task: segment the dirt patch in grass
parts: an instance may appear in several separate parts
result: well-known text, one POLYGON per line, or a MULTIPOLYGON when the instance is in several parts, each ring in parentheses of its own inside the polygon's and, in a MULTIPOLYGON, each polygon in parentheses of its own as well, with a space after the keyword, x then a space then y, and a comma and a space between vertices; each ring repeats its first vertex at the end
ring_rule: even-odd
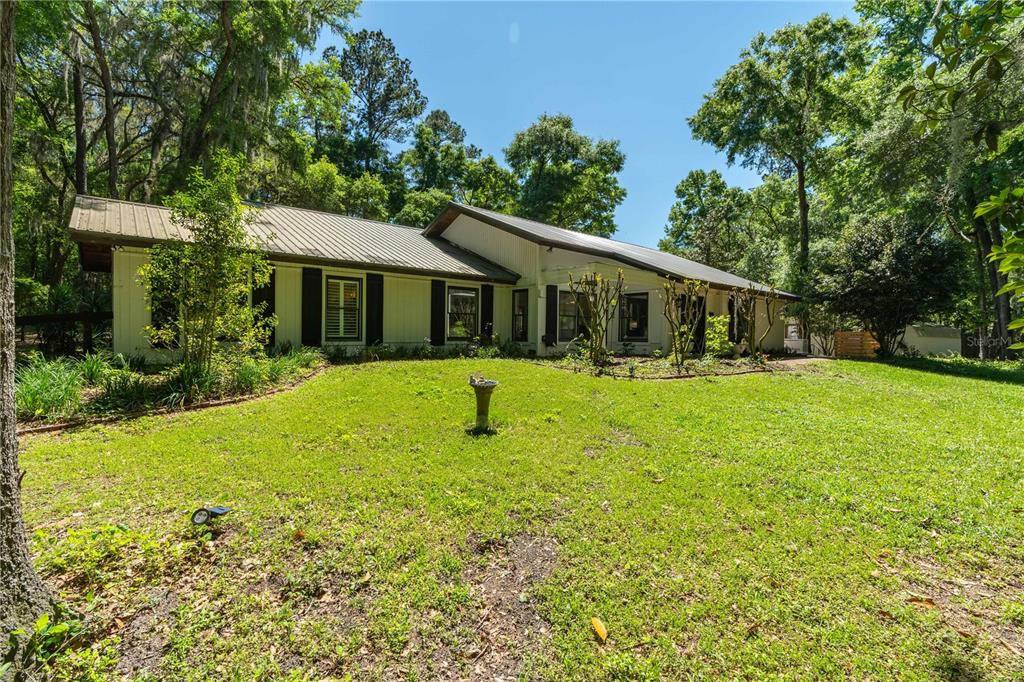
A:
POLYGON ((440 650, 434 656, 435 674, 442 679, 512 681, 521 678, 528 656, 541 653, 550 636, 550 627, 538 614, 531 591, 534 585, 546 579, 553 569, 557 559, 557 544, 554 538, 523 534, 503 544, 491 541, 473 543, 484 560, 471 564, 465 571, 464 578, 471 586, 476 622, 468 624, 473 636, 464 649, 466 661, 461 665, 451 657, 451 652, 440 650))
POLYGON ((945 622, 962 637, 969 639, 988 638, 993 644, 992 650, 995 657, 1020 661, 1024 655, 1024 621, 1008 620, 1005 612, 1008 605, 1024 603, 1024 586, 980 572, 968 577, 950 575, 943 567, 925 559, 916 559, 913 564, 922 577, 911 584, 907 598, 909 603, 924 609, 934 608, 939 610, 945 622))
POLYGON ((136 612, 125 625, 121 633, 120 657, 115 672, 126 677, 132 677, 155 672, 169 640, 169 635, 174 619, 173 613, 178 604, 178 597, 171 589, 162 587, 149 590, 146 596, 148 604, 136 612))

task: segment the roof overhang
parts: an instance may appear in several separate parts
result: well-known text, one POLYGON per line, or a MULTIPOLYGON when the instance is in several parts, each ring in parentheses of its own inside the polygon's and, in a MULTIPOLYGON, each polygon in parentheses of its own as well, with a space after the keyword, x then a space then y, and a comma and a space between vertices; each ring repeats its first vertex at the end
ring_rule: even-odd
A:
MULTIPOLYGON (((597 248, 552 242, 497 218, 492 215, 455 202, 450 203, 423 231, 424 236, 439 237, 461 214, 471 217, 495 228, 548 248, 554 248, 586 254, 611 260, 633 267, 651 272, 671 281, 681 281, 687 278, 652 266, 640 260, 606 249, 597 248)), ((775 290, 779 298, 792 301, 803 300, 797 294, 775 290)), ((709 288, 723 291, 731 291, 738 288, 708 281, 709 288)), ((749 288, 767 294, 767 289, 763 286, 751 281, 749 288)))
MULTIPOLYGON (((360 262, 325 258, 297 256, 293 254, 281 253, 268 250, 264 252, 269 260, 290 264, 364 270, 375 272, 401 273, 423 276, 501 284, 516 284, 520 276, 510 271, 508 277, 489 277, 481 275, 398 266, 391 264, 360 262)), ((109 254, 112 248, 122 247, 149 248, 161 243, 169 243, 173 240, 132 238, 71 228, 69 232, 72 239, 78 243, 84 269, 88 270, 87 263, 99 271, 110 272, 109 264, 104 268, 100 254, 105 250, 109 254)))

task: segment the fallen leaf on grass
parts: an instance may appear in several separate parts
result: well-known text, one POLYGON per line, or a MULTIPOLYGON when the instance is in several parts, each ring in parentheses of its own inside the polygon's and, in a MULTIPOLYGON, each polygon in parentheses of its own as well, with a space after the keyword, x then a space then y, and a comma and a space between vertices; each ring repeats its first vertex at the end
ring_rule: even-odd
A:
POLYGON ((907 598, 907 602, 919 608, 932 609, 937 608, 934 600, 930 597, 922 595, 912 594, 907 598))
POLYGON ((600 619, 592 616, 591 625, 595 635, 602 644, 606 641, 608 636, 606 627, 600 619))

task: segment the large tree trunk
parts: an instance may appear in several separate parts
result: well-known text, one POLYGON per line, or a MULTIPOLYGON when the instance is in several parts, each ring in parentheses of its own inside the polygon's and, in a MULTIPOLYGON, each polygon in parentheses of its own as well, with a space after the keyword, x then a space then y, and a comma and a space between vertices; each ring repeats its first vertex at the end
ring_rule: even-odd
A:
POLYGON ((118 198, 118 150, 116 136, 116 111, 114 99, 112 78, 102 41, 102 37, 92 0, 83 0, 83 6, 87 20, 87 25, 91 38, 104 92, 104 126, 108 158, 108 193, 111 198, 118 198))
POLYGON ((20 499, 20 472, 18 458, 14 396, 15 342, 14 305, 14 245, 12 227, 12 164, 11 145, 13 133, 15 82, 14 19, 15 2, 0 2, 0 629, 5 641, 7 633, 32 621, 52 605, 49 593, 34 570, 26 542, 20 499))
POLYGON ((218 63, 205 99, 193 123, 184 127, 183 131, 179 161, 179 180, 183 182, 194 165, 199 161, 206 146, 209 127, 215 112, 226 92, 228 72, 233 65, 235 43, 231 13, 231 3, 227 0, 221 0, 219 7, 219 20, 224 35, 225 45, 223 53, 218 63))
POLYGON ((74 96, 75 148, 74 164, 75 168, 75 180, 76 194, 88 194, 88 182, 86 160, 88 143, 87 138, 85 120, 85 102, 82 72, 79 60, 75 58, 72 67, 72 73, 74 96))
POLYGON ((996 295, 1003 283, 996 265, 989 257, 992 251, 992 235, 983 219, 976 218, 973 223, 978 236, 985 263, 994 310, 994 317, 993 334, 995 341, 992 356, 1001 359, 1005 359, 1009 336, 1010 311, 1008 297, 1004 294, 1000 296, 996 295))
POLYGON ((807 279, 809 271, 809 206, 806 189, 805 165, 802 161, 796 163, 799 216, 799 244, 798 265, 802 281, 801 283, 805 288, 808 284, 807 279))

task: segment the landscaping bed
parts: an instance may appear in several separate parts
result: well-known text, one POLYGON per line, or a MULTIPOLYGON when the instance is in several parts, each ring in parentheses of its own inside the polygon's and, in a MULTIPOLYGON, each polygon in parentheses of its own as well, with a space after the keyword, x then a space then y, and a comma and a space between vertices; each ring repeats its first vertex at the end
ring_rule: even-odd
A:
POLYGON ((765 356, 730 358, 721 358, 710 356, 687 359, 677 365, 665 357, 653 356, 632 356, 610 355, 604 365, 596 366, 581 355, 571 354, 558 358, 536 361, 540 363, 578 372, 629 379, 673 379, 731 375, 782 370, 796 366, 793 362, 796 358, 783 356, 775 357, 765 356))
POLYGON ((152 365, 147 363, 144 356, 102 353, 89 354, 80 359, 67 358, 47 359, 37 353, 20 357, 16 372, 15 402, 20 429, 42 428, 48 425, 77 423, 136 415, 146 411, 178 409, 199 404, 263 394, 307 376, 326 363, 323 357, 317 350, 305 348, 267 356, 253 355, 220 358, 207 370, 178 365, 152 365))
POLYGON ((47 667, 57 680, 448 679, 656 680, 661 679, 1017 679, 1024 674, 1024 521, 1020 493, 1021 453, 1013 416, 1024 410, 1024 388, 1013 383, 865 362, 823 362, 811 372, 764 372, 694 381, 618 381, 527 362, 467 359, 365 363, 333 367, 295 389, 260 401, 23 438, 24 502, 36 562, 46 579, 77 614, 78 639, 61 646, 47 667), (494 435, 470 436, 475 401, 465 378, 476 373, 500 381, 490 403, 494 435), (234 510, 210 526, 193 528, 187 519, 195 507, 223 503, 234 510), (590 623, 595 616, 607 626, 607 642, 596 642, 590 623))

